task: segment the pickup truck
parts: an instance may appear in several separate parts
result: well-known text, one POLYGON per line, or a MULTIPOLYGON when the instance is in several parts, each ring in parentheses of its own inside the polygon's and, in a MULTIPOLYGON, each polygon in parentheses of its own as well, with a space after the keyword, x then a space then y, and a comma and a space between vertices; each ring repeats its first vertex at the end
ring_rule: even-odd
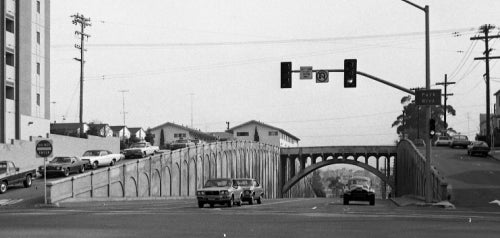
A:
POLYGON ((126 158, 141 157, 145 157, 151 155, 153 155, 160 150, 158 146, 153 146, 148 142, 139 142, 137 143, 132 144, 130 148, 124 150, 124 154, 126 158))
POLYGON ((2 160, 4 161, 0 161, 0 194, 6 193, 8 186, 14 185, 22 183, 26 189, 32 185, 32 180, 36 175, 36 169, 33 169, 21 172, 19 168, 16 167, 12 161, 8 161, 2 160))

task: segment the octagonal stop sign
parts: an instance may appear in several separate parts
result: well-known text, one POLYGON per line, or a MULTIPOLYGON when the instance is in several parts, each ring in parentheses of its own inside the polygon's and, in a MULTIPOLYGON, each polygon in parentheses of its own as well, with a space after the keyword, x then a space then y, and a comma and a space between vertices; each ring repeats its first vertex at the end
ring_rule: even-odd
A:
POLYGON ((53 151, 52 140, 48 139, 43 139, 45 140, 39 140, 36 142, 36 146, 35 146, 37 158, 46 158, 51 156, 53 151))

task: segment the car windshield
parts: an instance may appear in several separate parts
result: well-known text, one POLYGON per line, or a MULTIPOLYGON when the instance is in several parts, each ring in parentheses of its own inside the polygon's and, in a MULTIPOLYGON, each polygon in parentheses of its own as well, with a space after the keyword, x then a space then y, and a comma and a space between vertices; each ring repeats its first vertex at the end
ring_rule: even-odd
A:
POLYGON ((437 139, 442 140, 449 140, 449 137, 440 137, 437 139))
POLYGON ((244 180, 235 180, 237 185, 242 186, 251 186, 252 184, 252 180, 246 179, 244 180))
POLYGON ((358 185, 367 186, 369 185, 369 181, 364 179, 354 179, 349 181, 349 185, 358 185))
POLYGON ((205 187, 226 187, 231 186, 232 183, 231 180, 208 180, 205 184, 204 188, 205 187))
POLYGON ((131 148, 142 148, 146 147, 146 143, 135 143, 131 145, 131 148))
POLYGON ((50 162, 53 163, 69 163, 71 162, 71 158, 67 157, 56 157, 50 162))
POLYGON ((480 141, 478 141, 474 143, 474 145, 481 146, 488 146, 486 142, 480 141))
POLYGON ((464 135, 460 136, 454 136, 454 139, 457 140, 468 140, 467 136, 462 136, 464 135))
POLYGON ((100 155, 100 151, 87 151, 82 155, 85 156, 98 156, 100 155))

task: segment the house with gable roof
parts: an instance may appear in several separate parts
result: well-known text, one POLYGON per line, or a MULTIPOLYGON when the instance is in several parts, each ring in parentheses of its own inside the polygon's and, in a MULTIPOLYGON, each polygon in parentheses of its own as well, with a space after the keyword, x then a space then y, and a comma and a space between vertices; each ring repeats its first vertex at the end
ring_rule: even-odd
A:
POLYGON ((252 120, 236 126, 229 129, 228 132, 232 133, 236 140, 257 141, 267 144, 269 144, 281 147, 297 147, 299 143, 300 139, 292 134, 283 129, 272 126, 256 120, 252 120))

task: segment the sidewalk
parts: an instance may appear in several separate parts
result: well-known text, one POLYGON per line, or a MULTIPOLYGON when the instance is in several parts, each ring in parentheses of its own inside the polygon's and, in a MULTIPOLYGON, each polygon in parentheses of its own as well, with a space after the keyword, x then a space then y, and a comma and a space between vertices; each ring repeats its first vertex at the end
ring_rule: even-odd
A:
POLYGON ((398 206, 403 207, 410 206, 431 207, 437 207, 447 209, 455 209, 454 205, 448 201, 443 201, 435 203, 425 203, 424 199, 413 196, 405 196, 407 195, 400 197, 395 197, 389 198, 398 206))

